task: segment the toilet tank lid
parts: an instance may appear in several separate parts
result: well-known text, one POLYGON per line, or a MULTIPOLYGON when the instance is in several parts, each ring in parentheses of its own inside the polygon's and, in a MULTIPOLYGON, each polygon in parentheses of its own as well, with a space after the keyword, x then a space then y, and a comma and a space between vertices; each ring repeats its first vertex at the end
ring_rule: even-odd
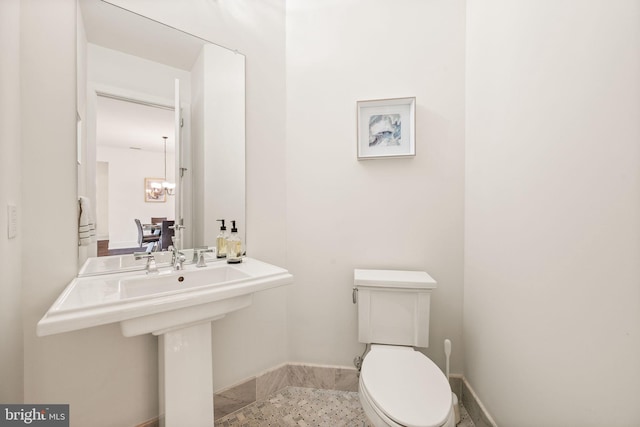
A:
POLYGON ((354 282, 355 286, 372 287, 387 287, 398 288, 421 289, 435 289, 438 283, 427 273, 423 271, 389 270, 359 269, 354 269, 354 282))

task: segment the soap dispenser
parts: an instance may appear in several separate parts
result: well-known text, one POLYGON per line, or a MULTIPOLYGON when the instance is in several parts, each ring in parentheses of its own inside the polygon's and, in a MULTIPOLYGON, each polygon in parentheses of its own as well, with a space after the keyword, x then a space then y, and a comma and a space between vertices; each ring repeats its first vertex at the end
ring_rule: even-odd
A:
POLYGON ((242 262, 242 246, 241 241, 238 235, 236 225, 236 221, 232 219, 232 226, 230 235, 227 239, 226 246, 226 253, 227 263, 233 264, 242 262))
POLYGON ((216 221, 222 222, 221 223, 220 231, 216 238, 216 252, 217 258, 225 258, 227 253, 227 240, 228 236, 227 229, 225 225, 225 219, 220 219, 216 221))

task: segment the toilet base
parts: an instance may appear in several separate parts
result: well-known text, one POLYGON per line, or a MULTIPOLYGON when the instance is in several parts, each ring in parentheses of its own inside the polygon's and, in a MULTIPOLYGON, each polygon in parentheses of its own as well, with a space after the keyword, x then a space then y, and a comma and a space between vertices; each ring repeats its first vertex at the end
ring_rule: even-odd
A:
POLYGON ((456 425, 460 422, 461 418, 460 413, 459 402, 456 394, 452 393, 455 422, 456 425))

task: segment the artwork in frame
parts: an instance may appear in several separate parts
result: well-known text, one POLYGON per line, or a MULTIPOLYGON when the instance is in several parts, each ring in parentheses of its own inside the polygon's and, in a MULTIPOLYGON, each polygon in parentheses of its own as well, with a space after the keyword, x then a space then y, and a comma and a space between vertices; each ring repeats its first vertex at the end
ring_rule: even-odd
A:
POLYGON ((415 156, 415 119, 416 97, 360 101, 357 102, 357 154, 358 160, 397 157, 406 157, 415 156))
POLYGON ((145 202, 166 202, 166 194, 163 189, 162 184, 164 180, 163 178, 145 178, 144 184, 145 186, 145 191, 144 195, 145 199, 145 202))

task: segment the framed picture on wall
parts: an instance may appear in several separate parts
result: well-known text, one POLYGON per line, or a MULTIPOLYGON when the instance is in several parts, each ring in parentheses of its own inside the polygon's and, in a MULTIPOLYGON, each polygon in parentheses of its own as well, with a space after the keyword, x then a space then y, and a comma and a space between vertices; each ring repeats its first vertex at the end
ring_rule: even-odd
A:
POLYGON ((407 157, 415 156, 415 119, 416 97, 400 98, 360 101, 357 102, 357 154, 358 160, 369 159, 407 157))
POLYGON ((162 186, 164 179, 162 178, 145 178, 144 182, 144 186, 145 192, 144 191, 145 202, 166 202, 166 194, 162 186))

